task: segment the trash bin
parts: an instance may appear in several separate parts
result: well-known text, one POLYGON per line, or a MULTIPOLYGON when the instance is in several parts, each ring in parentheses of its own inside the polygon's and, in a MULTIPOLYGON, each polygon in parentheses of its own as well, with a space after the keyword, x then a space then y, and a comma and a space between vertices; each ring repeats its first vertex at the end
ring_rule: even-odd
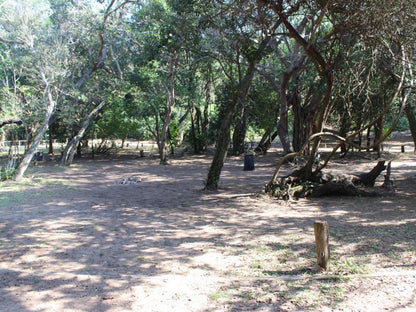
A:
POLYGON ((252 154, 245 154, 244 161, 244 169, 245 171, 254 170, 254 155, 252 154))

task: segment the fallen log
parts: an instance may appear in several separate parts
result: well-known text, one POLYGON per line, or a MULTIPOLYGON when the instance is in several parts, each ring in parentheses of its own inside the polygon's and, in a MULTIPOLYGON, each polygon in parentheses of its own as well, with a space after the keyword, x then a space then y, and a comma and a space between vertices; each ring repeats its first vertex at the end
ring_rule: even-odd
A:
POLYGON ((393 194, 394 190, 390 179, 391 165, 385 166, 385 161, 379 161, 375 167, 369 172, 356 175, 333 175, 321 172, 308 180, 304 180, 296 176, 287 176, 270 184, 266 185, 265 192, 270 195, 282 199, 298 198, 307 197, 336 196, 360 196, 371 197, 389 195, 393 194), (383 187, 379 188, 374 187, 377 178, 387 166, 388 170, 383 187))
POLYGON ((382 171, 386 169, 385 162, 386 161, 379 161, 377 164, 370 172, 361 174, 352 182, 355 184, 362 184, 366 186, 374 186, 377 178, 381 173, 382 171))

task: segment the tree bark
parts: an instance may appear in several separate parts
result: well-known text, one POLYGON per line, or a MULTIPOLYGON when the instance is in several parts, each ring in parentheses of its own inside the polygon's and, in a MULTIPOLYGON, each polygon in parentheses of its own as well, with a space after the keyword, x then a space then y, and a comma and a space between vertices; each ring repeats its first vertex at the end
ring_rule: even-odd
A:
POLYGON ((45 75, 44 70, 36 66, 35 66, 38 71, 45 86, 45 91, 48 102, 44 118, 42 124, 37 133, 25 155, 18 167, 14 178, 16 181, 21 180, 29 165, 33 157, 36 152, 38 147, 42 140, 44 135, 48 129, 50 119, 56 106, 56 102, 54 100, 51 92, 50 87, 45 75))
POLYGON ((375 185, 375 181, 382 171, 386 169, 385 162, 386 161, 379 161, 375 167, 369 172, 368 173, 360 174, 357 179, 354 180, 353 183, 356 184, 360 183, 366 186, 371 186, 371 187, 375 185))
POLYGON ((209 170, 207 180, 205 185, 205 189, 214 190, 218 188, 218 185, 222 168, 226 158, 230 141, 230 130, 237 105, 241 101, 245 101, 246 96, 254 74, 254 63, 250 63, 245 75, 236 92, 232 96, 231 104, 227 107, 221 124, 216 146, 214 157, 209 170))
POLYGON ((162 132, 160 144, 160 164, 167 164, 167 155, 166 148, 167 136, 168 128, 170 124, 173 110, 175 105, 175 93, 174 72, 174 68, 176 60, 176 51, 174 51, 169 61, 169 87, 167 88, 168 100, 168 106, 166 110, 164 123, 162 128, 162 132))
POLYGON ((49 146, 48 153, 49 155, 53 155, 54 154, 53 141, 53 135, 54 123, 52 122, 49 126, 49 146))
POLYGON ((415 116, 413 106, 412 108, 411 103, 408 103, 405 109, 406 116, 408 120, 410 129, 415 147, 416 150, 416 118, 415 116))
POLYGON ((266 153, 267 151, 271 146, 271 144, 276 137, 277 137, 278 133, 277 131, 273 132, 273 134, 271 134, 271 129, 267 129, 264 134, 257 147, 255 148, 255 152, 261 152, 266 153))
POLYGON ((221 124, 219 133, 216 145, 215 153, 208 173, 207 180, 205 185, 205 189, 210 190, 214 190, 218 189, 218 187, 221 171, 226 158, 229 144, 230 140, 230 129, 234 114, 235 107, 234 105, 230 105, 225 113, 221 124))
MULTIPOLYGON (((276 6, 272 6, 272 8, 279 17, 291 36, 295 39, 298 44, 304 48, 305 52, 314 65, 318 73, 322 80, 322 82, 326 84, 326 89, 324 97, 320 100, 314 115, 312 126, 312 135, 321 132, 325 121, 328 116, 330 106, 330 102, 333 85, 333 77, 331 64, 326 61, 312 43, 313 32, 310 37, 308 42, 292 25, 284 11, 283 0, 277 1, 276 6)), ((312 176, 312 171, 314 162, 318 149, 320 141, 320 137, 317 137, 312 143, 312 148, 308 160, 302 169, 303 175, 306 179, 312 176)), ((323 21, 320 18, 314 28, 316 32, 317 26, 323 21)), ((321 11, 321 16, 322 18, 326 8, 321 11)))
POLYGON ((260 44, 256 52, 256 57, 251 60, 249 64, 243 79, 239 83, 237 91, 233 94, 231 103, 227 108, 221 124, 214 156, 210 167, 205 185, 205 189, 210 190, 214 190, 218 189, 219 181, 223 165, 227 156, 228 148, 230 141, 230 129, 237 106, 240 102, 244 103, 255 72, 255 66, 263 56, 263 53, 271 39, 271 36, 266 36, 260 44))
POLYGON ((244 153, 245 151, 245 146, 244 142, 246 134, 246 124, 245 107, 245 103, 241 101, 237 108, 237 117, 235 121, 235 124, 233 136, 233 147, 232 151, 234 155, 239 155, 244 153))
POLYGON ((324 270, 327 270, 329 267, 330 249, 329 251, 329 224, 325 221, 314 221, 314 229, 316 248, 317 258, 317 262, 318 266, 324 270))
POLYGON ((206 92, 204 109, 203 113, 202 132, 202 133, 204 137, 204 143, 203 150, 206 151, 208 146, 208 134, 210 121, 209 118, 209 107, 211 100, 211 81, 207 81, 206 88, 205 92, 206 92))
POLYGON ((61 161, 61 165, 63 165, 67 166, 71 165, 79 143, 85 134, 86 131, 90 123, 90 121, 93 115, 94 115, 101 109, 105 106, 106 102, 104 101, 103 101, 88 115, 81 128, 78 132, 76 136, 72 138, 70 142, 67 145, 63 153, 63 155, 61 161))

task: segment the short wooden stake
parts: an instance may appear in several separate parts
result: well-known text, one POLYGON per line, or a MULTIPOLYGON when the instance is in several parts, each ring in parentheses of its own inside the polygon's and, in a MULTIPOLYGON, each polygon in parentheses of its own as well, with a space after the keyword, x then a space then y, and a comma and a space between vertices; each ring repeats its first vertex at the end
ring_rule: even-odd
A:
POLYGON ((405 147, 403 144, 401 147, 401 152, 404 153, 405 153, 405 147))
POLYGON ((319 267, 325 270, 329 269, 329 260, 330 256, 329 243, 329 224, 325 221, 314 221, 314 230, 316 247, 317 257, 317 263, 319 267))

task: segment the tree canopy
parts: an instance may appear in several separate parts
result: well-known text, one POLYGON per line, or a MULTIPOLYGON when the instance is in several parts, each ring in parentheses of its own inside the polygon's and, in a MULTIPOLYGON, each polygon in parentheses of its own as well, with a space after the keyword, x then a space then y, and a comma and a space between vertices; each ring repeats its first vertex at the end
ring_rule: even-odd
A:
POLYGON ((87 138, 112 139, 149 139, 157 142, 161 164, 167 164, 168 155, 178 144, 188 144, 195 153, 205 152, 210 145, 216 147, 205 185, 206 189, 217 189, 223 164, 228 153, 239 154, 247 152, 247 142, 254 136, 261 138, 256 150, 265 152, 277 136, 286 159, 307 154, 306 161, 298 174, 307 180, 323 168, 313 166, 323 135, 328 135, 327 128, 339 141, 337 148, 326 159, 325 164, 339 147, 344 154, 356 137, 361 138, 362 134, 373 130, 373 142, 367 147, 379 152, 381 142, 406 118, 405 128, 411 130, 416 143, 416 126, 413 84, 413 70, 415 57, 416 9, 411 1, 376 0, 356 1, 321 0, 187 1, 164 0, 134 1, 117 0, 97 1, 26 0, 17 2, 7 1, 0 2, 0 131, 10 139, 17 136, 27 141, 24 157, 12 169, 16 179, 22 177, 41 141, 47 139, 65 142, 61 164, 69 166, 87 138))

